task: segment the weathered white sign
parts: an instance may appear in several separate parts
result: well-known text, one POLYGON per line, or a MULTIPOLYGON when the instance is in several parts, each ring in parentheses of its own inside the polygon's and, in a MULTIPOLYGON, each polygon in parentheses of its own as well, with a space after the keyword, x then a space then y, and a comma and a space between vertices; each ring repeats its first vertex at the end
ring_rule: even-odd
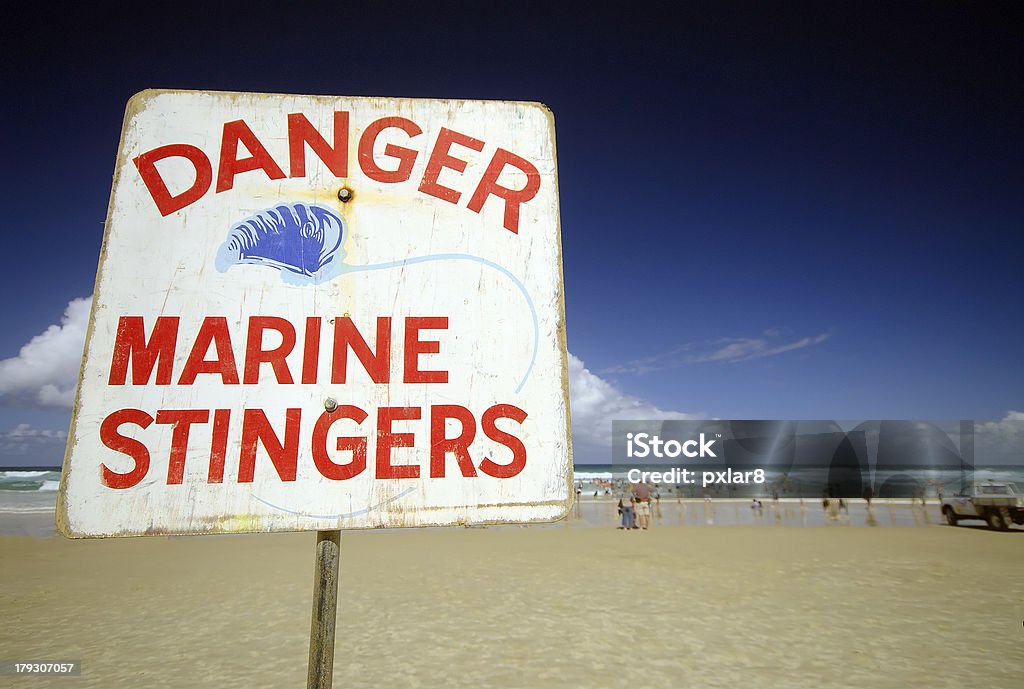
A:
POLYGON ((58 526, 67 536, 93 536, 335 529, 555 520, 566 514, 570 500, 571 462, 555 149, 552 114, 536 103, 148 91, 136 95, 127 107, 59 499, 58 526))

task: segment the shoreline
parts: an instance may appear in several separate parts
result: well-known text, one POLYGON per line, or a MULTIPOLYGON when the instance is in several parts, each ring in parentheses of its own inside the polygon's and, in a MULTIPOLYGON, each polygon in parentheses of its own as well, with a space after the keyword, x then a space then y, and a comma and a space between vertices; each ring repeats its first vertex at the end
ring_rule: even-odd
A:
MULTIPOLYGON (((763 500, 761 508, 754 509, 750 500, 741 498, 681 499, 668 498, 651 504, 652 530, 680 528, 691 530, 750 528, 807 530, 824 529, 884 530, 894 528, 948 528, 937 503, 931 502, 924 506, 907 500, 893 499, 873 500, 871 509, 861 500, 850 500, 842 511, 834 503, 826 512, 819 501, 807 500, 801 505, 799 499, 780 499, 778 503, 763 500)), ((555 522, 528 524, 498 524, 463 527, 409 527, 405 529, 352 529, 346 533, 368 533, 459 530, 465 528, 497 531, 513 529, 586 531, 591 530, 616 530, 621 521, 617 511, 617 498, 581 499, 574 503, 565 519, 555 522)), ((57 537, 54 507, 46 506, 0 511, 0 536, 25 536, 44 539, 57 537)), ((984 526, 984 521, 964 521, 961 527, 984 526)), ((1022 530, 1017 525, 1009 530, 1022 530)))

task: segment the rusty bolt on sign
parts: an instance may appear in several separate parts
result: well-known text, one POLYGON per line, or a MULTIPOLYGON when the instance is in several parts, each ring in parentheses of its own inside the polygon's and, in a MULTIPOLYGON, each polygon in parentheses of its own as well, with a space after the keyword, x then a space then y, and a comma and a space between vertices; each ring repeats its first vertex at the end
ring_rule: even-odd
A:
POLYGON ((338 407, 338 402, 333 398, 329 397, 324 400, 324 406, 325 410, 329 413, 333 413, 338 407))
POLYGON ((342 187, 338 192, 337 196, 341 202, 346 203, 353 199, 354 195, 353 191, 346 187, 342 187))

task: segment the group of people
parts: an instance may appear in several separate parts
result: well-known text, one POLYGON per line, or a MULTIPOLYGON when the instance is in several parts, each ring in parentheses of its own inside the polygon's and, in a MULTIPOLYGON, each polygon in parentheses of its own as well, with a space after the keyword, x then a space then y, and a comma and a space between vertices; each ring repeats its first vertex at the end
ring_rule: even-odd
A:
MULTIPOLYGON (((831 521, 839 520, 841 514, 849 518, 849 511, 845 499, 841 497, 836 498, 832 497, 828 491, 823 493, 822 500, 823 511, 831 521)), ((867 507, 870 511, 870 500, 867 507)))
POLYGON ((617 508, 622 521, 618 529, 629 530, 648 530, 651 525, 651 507, 652 489, 645 483, 639 483, 628 486, 624 491, 618 502, 617 508))

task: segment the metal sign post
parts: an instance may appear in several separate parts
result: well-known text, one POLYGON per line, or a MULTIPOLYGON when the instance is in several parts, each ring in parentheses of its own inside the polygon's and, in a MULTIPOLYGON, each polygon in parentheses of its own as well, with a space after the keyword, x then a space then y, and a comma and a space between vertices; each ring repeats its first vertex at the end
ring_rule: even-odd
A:
POLYGON ((307 689, 331 689, 333 681, 333 667, 341 534, 340 530, 317 531, 311 624, 307 682, 307 689))

